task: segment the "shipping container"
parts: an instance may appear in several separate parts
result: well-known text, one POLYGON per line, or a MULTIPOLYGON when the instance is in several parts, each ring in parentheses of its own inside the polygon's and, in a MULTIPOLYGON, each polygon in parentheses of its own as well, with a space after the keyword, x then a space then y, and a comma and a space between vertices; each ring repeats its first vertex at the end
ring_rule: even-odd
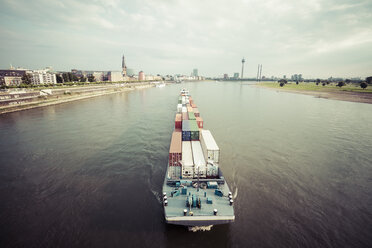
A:
POLYGON ((209 130, 203 130, 205 129, 201 130, 200 139, 203 150, 204 156, 208 163, 209 160, 214 162, 215 163, 219 163, 220 155, 220 150, 211 133, 209 130))
POLYGON ((176 114, 175 121, 175 126, 176 130, 178 128, 182 128, 182 115, 180 114, 176 114))
POLYGON ((188 120, 183 120, 182 123, 182 141, 191 141, 191 136, 190 121, 188 120))
POLYGON ((188 119, 191 120, 196 120, 196 118, 193 112, 188 112, 188 119))
POLYGON ((197 108, 193 108, 193 110, 195 117, 200 117, 200 114, 198 109, 197 108))
POLYGON ((184 96, 182 96, 182 104, 186 104, 186 97, 184 96))
POLYGON ((200 136, 199 138, 200 133, 199 135, 199 130, 196 120, 189 120, 189 126, 191 134, 190 135, 190 139, 193 140, 199 140, 200 136))
POLYGON ((188 120, 188 113, 182 113, 182 120, 188 120))
POLYGON ((191 142, 189 141, 182 141, 182 178, 193 178, 193 170, 194 166, 192 153, 191 142))
POLYGON ((186 107, 182 107, 182 113, 187 113, 187 108, 186 107))
POLYGON ((196 120, 199 128, 203 128, 203 119, 200 117, 196 117, 196 120))
POLYGON ((193 108, 190 106, 188 107, 187 108, 187 112, 193 112, 193 108))
POLYGON ((207 177, 212 178, 217 178, 219 174, 218 171, 219 169, 218 164, 214 163, 211 161, 207 163, 207 167, 206 169, 207 173, 207 177))
POLYGON ((178 104, 177 107, 177 112, 180 113, 182 112, 182 104, 178 104))
POLYGON ((172 134, 172 136, 169 151, 169 166, 180 166, 179 162, 181 161, 182 157, 182 146, 181 148, 182 142, 182 133, 180 132, 174 131, 172 134))
POLYGON ((192 103, 191 106, 193 108, 197 108, 196 104, 192 103))
POLYGON ((192 150, 194 165, 194 173, 195 177, 199 176, 201 178, 205 178, 206 176, 206 162, 204 158, 203 152, 200 141, 191 141, 192 150))
POLYGON ((168 170, 168 177, 172 179, 180 179, 182 174, 181 175, 182 171, 182 167, 180 166, 170 166, 168 170))

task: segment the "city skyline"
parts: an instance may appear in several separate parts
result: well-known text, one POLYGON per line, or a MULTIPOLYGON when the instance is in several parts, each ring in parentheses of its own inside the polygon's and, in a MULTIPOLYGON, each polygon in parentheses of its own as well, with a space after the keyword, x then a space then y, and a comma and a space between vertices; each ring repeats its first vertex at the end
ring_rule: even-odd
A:
POLYGON ((169 2, 164 0, 123 2, 114 0, 108 1, 42 1, 0 0, 1 5, 0 16, 0 53, 0 68, 7 68, 11 65, 34 69, 50 66, 59 71, 69 71, 73 68, 88 70, 121 70, 119 60, 124 51, 127 65, 137 71, 144 71, 151 74, 183 74, 188 75, 193 68, 198 68, 199 74, 212 77, 239 72, 241 67, 241 58, 245 57, 244 77, 256 78, 257 64, 264 64, 263 76, 269 77, 302 73, 304 78, 353 77, 366 77, 372 74, 371 48, 372 42, 372 16, 369 12, 372 8, 370 1, 267 1, 237 1, 227 4, 221 1, 205 2, 194 1, 183 2, 179 1, 169 2))

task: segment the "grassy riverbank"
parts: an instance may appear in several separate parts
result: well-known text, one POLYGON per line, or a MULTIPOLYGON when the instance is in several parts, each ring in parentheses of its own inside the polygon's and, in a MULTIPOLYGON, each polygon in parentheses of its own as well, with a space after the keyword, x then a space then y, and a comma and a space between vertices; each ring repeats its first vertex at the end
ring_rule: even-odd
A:
POLYGON ((299 83, 298 85, 295 83, 287 83, 282 87, 276 82, 261 82, 256 84, 256 86, 261 87, 268 88, 276 90, 281 91, 311 95, 317 97, 338 100, 346 101, 367 103, 372 104, 372 87, 370 84, 368 88, 363 89, 358 85, 346 85, 342 87, 338 87, 335 83, 333 83, 323 86, 320 82, 318 86, 316 83, 299 83))
POLYGON ((334 83, 332 83, 328 85, 322 86, 322 84, 316 85, 316 83, 299 83, 298 86, 295 82, 286 84, 282 87, 280 87, 279 83, 275 82, 262 82, 257 84, 266 87, 282 89, 290 90, 307 91, 313 91, 334 92, 355 92, 368 93, 372 93, 372 88, 371 84, 367 89, 363 89, 358 85, 351 85, 353 84, 342 86, 344 87, 339 87, 334 83))

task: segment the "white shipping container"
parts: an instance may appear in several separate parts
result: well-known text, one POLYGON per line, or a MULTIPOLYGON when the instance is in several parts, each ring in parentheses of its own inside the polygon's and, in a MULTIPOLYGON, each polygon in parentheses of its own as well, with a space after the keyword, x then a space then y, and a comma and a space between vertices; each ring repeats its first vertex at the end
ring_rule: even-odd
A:
POLYGON ((182 96, 182 104, 186 104, 186 97, 184 96, 182 96))
POLYGON ((216 143, 210 131, 208 130, 204 130, 203 128, 200 133, 200 138, 201 144, 203 151, 205 160, 208 162, 209 159, 215 163, 219 163, 220 152, 219 148, 216 143))
POLYGON ((206 172, 208 177, 212 176, 215 177, 213 176, 218 176, 218 164, 208 163, 207 166, 206 172))
POLYGON ((182 107, 182 113, 187 113, 187 108, 186 107, 182 107))
POLYGON ((204 158, 203 152, 200 141, 191 141, 192 153, 193 154, 194 168, 195 177, 197 177, 198 172, 199 173, 199 177, 206 177, 206 162, 204 158))
POLYGON ((178 104, 177 107, 177 112, 180 113, 182 112, 182 104, 178 104))
POLYGON ((190 141, 182 141, 182 178, 192 178, 193 176, 194 165, 193 160, 192 152, 191 143, 190 141))
POLYGON ((194 166, 193 159, 191 144, 191 141, 182 141, 182 166, 194 166))
POLYGON ((181 166, 169 166, 168 173, 169 178, 174 179, 179 179, 181 176, 181 166))
POLYGON ((194 176, 194 167, 192 166, 182 166, 182 178, 193 178, 194 176))

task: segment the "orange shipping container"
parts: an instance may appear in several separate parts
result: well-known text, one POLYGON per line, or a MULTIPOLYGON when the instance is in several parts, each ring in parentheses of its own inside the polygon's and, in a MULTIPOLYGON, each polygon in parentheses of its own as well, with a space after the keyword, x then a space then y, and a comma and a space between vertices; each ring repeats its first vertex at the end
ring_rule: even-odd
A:
POLYGON ((200 113, 198 109, 197 108, 193 108, 194 113, 195 117, 200 117, 200 113))
POLYGON ((199 128, 203 128, 203 119, 200 117, 196 117, 197 124, 199 128))
POLYGON ((182 128, 182 115, 180 114, 176 114, 175 121, 175 126, 176 130, 178 128, 182 128))
POLYGON ((193 108, 190 106, 188 107, 187 108, 188 112, 193 112, 193 108))
POLYGON ((169 152, 169 166, 181 166, 179 162, 182 160, 182 132, 173 131, 169 152))
POLYGON ((182 120, 188 120, 188 113, 182 113, 182 120))

